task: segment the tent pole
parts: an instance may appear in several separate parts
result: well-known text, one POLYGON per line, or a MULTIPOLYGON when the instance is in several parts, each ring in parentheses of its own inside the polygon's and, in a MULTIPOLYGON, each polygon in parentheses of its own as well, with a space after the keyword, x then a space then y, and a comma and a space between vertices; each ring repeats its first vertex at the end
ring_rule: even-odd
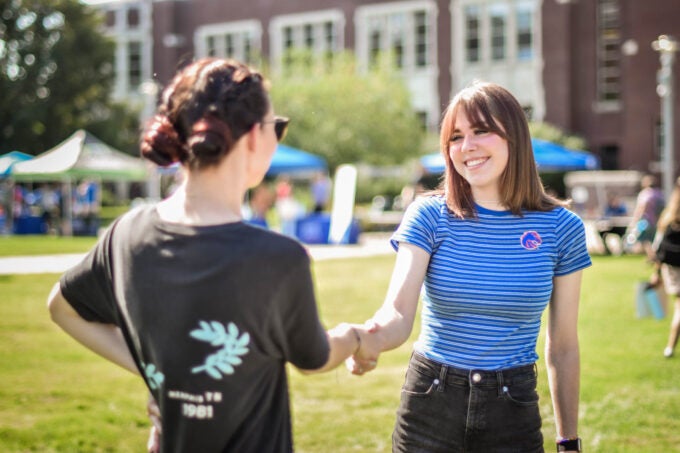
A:
POLYGON ((62 183, 62 196, 63 202, 62 225, 62 235, 67 236, 73 236, 73 227, 72 223, 73 219, 72 204, 72 183, 71 178, 66 178, 62 183))

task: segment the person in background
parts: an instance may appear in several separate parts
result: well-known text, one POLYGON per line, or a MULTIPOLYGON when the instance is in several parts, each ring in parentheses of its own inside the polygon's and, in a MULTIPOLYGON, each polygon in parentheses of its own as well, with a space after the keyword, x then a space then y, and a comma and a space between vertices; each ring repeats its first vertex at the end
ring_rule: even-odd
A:
POLYGON ((247 206, 248 216, 246 220, 251 224, 258 225, 265 228, 269 227, 267 219, 267 212, 271 209, 274 204, 275 196, 267 183, 262 183, 251 190, 247 206))
POLYGON ((612 217, 625 216, 627 213, 627 208, 625 204, 621 199, 616 193, 609 193, 607 199, 607 204, 605 208, 604 217, 612 217))
POLYGON ((646 175, 641 178, 641 190, 638 194, 636 201, 636 205, 632 214, 629 230, 634 232, 636 241, 641 245, 644 252, 650 261, 655 261, 655 254, 652 245, 656 232, 656 225, 660 214, 664 207, 665 202, 663 193, 658 186, 657 179, 652 175, 646 175))
MULTIPOLYGON (((543 312, 549 306, 545 355, 554 412, 558 451, 581 451, 578 429, 580 366, 577 326, 582 270, 592 264, 586 248, 584 223, 559 200, 545 193, 534 160, 527 121, 521 106, 511 93, 496 84, 477 82, 462 90, 451 101, 442 121, 440 146, 446 162, 445 178, 439 192, 418 198, 408 207, 402 222, 390 240, 398 255, 383 307, 366 323, 378 338, 379 352, 396 348, 410 337, 423 285, 422 329, 407 370, 392 440, 394 452, 543 452, 542 424, 536 389, 536 344, 543 312)), ((357 374, 372 370, 376 364, 355 356, 346 363, 357 374)))
POLYGON ((164 91, 157 113, 147 124, 141 138, 141 154, 161 167, 180 162, 186 175, 182 183, 172 195, 155 205, 144 205, 118 218, 82 262, 66 272, 56 283, 47 301, 52 319, 72 337, 101 356, 141 376, 156 401, 163 426, 154 428, 150 450, 197 452, 293 452, 286 362, 308 372, 331 370, 358 350, 365 333, 361 327, 342 324, 326 333, 318 316, 308 253, 296 240, 242 222, 241 205, 246 191, 262 182, 278 142, 286 131, 289 120, 275 115, 263 76, 237 61, 207 58, 196 61, 179 72, 164 91))
POLYGON ((314 204, 313 211, 315 213, 321 213, 325 210, 331 195, 331 181, 327 174, 319 171, 315 173, 311 186, 311 192, 314 204))
POLYGON ((667 344, 662 354, 667 358, 673 357, 680 332, 680 178, 678 178, 668 203, 659 218, 657 225, 657 232, 654 242, 654 248, 656 252, 656 271, 653 275, 650 284, 655 285, 662 282, 666 293, 674 302, 674 312, 671 323, 667 344))

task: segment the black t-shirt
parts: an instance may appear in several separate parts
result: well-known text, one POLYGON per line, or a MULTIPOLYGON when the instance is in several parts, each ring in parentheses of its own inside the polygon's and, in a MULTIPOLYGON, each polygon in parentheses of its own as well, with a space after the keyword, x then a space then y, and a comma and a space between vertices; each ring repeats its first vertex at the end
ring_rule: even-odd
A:
POLYGON ((303 369, 316 369, 326 362, 329 352, 327 337, 318 317, 308 255, 302 246, 290 238, 243 223, 193 227, 163 222, 152 205, 132 211, 117 220, 83 261, 63 275, 60 282, 63 295, 84 319, 120 326, 144 379, 159 404, 163 419, 163 451, 240 452, 292 452, 292 436, 285 362, 303 369))

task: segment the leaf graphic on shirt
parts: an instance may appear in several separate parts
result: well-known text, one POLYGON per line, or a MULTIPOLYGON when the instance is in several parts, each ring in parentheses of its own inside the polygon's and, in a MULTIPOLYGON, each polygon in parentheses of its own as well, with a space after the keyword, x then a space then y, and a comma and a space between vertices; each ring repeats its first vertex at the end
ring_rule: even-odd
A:
POLYGON ((245 331, 241 336, 237 326, 231 321, 226 328, 223 324, 217 321, 205 322, 207 321, 199 321, 199 328, 191 331, 190 336, 198 340, 209 343, 214 346, 221 346, 221 349, 214 353, 207 356, 203 365, 192 368, 192 373, 197 373, 204 372, 213 378, 219 380, 225 375, 229 375, 235 372, 234 367, 244 363, 240 356, 247 354, 249 350, 247 347, 250 341, 250 335, 245 331))
POLYGON ((164 374, 158 370, 154 364, 148 364, 142 363, 142 367, 149 386, 152 389, 158 389, 164 380, 164 374))

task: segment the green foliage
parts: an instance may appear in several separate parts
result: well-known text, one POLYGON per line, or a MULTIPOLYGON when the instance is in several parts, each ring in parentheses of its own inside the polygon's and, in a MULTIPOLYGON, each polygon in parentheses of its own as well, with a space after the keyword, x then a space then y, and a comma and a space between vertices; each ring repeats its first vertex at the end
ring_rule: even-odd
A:
MULTIPOLYGON (((49 321, 44 300, 59 275, 30 275, 22 276, 0 276, 0 361, 0 452, 68 452, 143 451, 150 425, 145 408, 147 391, 139 378, 105 361, 76 343, 49 321)), ((680 440, 680 390, 678 384, 680 358, 665 359, 662 354, 671 320, 635 319, 634 283, 647 277, 651 270, 642 256, 617 257, 594 257, 594 266, 584 272, 579 321, 581 348, 581 396, 579 432, 584 442, 584 451, 595 453, 651 453, 676 451, 680 440)), ((343 367, 329 373, 307 376, 289 368, 296 451, 303 453, 330 452, 390 452, 390 437, 405 371, 420 320, 407 343, 382 355, 376 370, 362 377, 351 376, 343 367)), ((368 258, 321 261, 314 264, 316 286, 322 319, 328 328, 342 322, 362 322, 373 314, 384 299, 395 255, 368 258)), ((539 337, 539 392, 546 451, 554 451, 555 431, 543 353, 545 328, 539 337)))
POLYGON ((333 59, 313 59, 307 54, 290 54, 287 59, 288 65, 280 73, 272 75, 272 97, 276 111, 293 119, 285 142, 289 145, 326 157, 332 172, 339 164, 363 162, 377 165, 398 164, 418 153, 424 135, 423 128, 411 106, 409 92, 402 79, 385 65, 366 72, 358 71, 353 55, 349 53, 334 54, 333 59))
POLYGON ((569 134, 557 127, 549 123, 539 122, 529 122, 529 128, 532 137, 541 139, 553 142, 574 150, 586 150, 586 140, 579 136, 569 134))
POLYGON ((134 112, 128 112, 124 106, 111 103, 109 97, 113 82, 114 43, 99 32, 102 26, 101 14, 77 0, 9 0, 0 4, 0 119, 0 153, 15 149, 31 154, 37 154, 52 147, 80 128, 87 129, 118 149, 131 150, 135 142, 126 131, 137 129, 134 112))

